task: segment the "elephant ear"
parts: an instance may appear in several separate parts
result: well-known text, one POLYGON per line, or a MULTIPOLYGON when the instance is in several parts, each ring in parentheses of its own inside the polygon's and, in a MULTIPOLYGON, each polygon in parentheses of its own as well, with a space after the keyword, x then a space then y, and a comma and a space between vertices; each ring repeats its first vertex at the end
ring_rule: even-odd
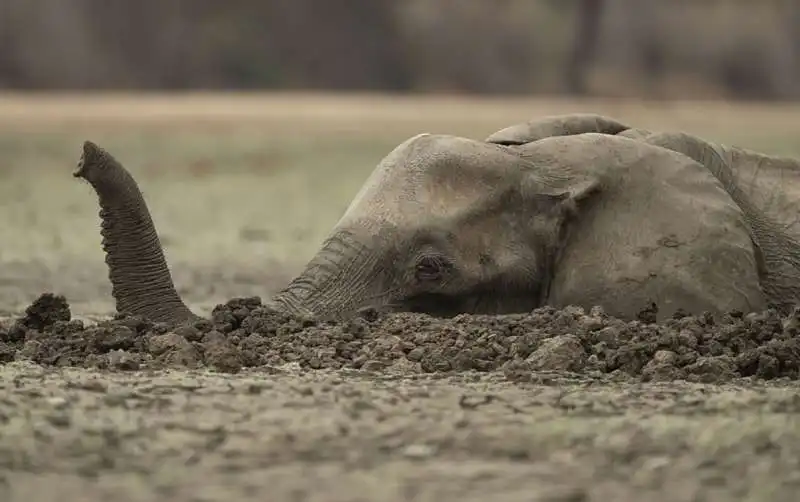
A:
POLYGON ((611 118, 596 114, 566 114, 541 118, 518 124, 502 129, 488 136, 485 141, 491 143, 506 145, 520 145, 549 137, 560 136, 568 136, 587 133, 617 134, 630 128, 629 127, 611 118))
POLYGON ((540 210, 556 216, 559 224, 564 224, 579 213, 583 207, 590 203, 592 196, 598 195, 602 192, 601 179, 597 176, 584 173, 559 173, 564 176, 550 176, 537 173, 526 177, 523 182, 523 192, 529 200, 539 201, 540 210))
POLYGON ((793 308, 797 294, 797 279, 800 263, 790 250, 797 249, 800 244, 800 231, 796 228, 800 206, 800 163, 792 158, 767 155, 743 149, 715 144, 689 134, 678 132, 655 133, 646 138, 646 142, 684 154, 701 164, 716 177, 748 219, 756 251, 764 254, 761 273, 763 286, 771 301, 771 305, 786 313, 793 308))
POLYGON ((530 150, 552 150, 551 163, 559 163, 552 171, 557 178, 546 183, 548 197, 560 197, 573 207, 572 217, 564 219, 545 303, 555 307, 600 305, 610 314, 629 319, 635 318, 640 310, 655 301, 662 317, 669 316, 679 309, 697 313, 704 311, 719 312, 735 309, 748 311, 766 307, 758 276, 759 265, 744 215, 709 170, 685 155, 638 141, 613 136, 588 135, 577 137, 544 139, 530 150), (589 173, 575 178, 568 173, 589 173))

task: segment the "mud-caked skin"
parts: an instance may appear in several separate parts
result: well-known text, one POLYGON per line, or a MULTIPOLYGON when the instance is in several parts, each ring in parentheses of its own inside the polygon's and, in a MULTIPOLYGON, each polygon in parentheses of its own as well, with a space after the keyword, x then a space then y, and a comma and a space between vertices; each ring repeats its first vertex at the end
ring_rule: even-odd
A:
MULTIPOLYGON (((798 162, 714 145, 690 135, 633 130, 614 120, 597 115, 581 114, 547 118, 504 129, 481 141, 447 135, 420 134, 400 144, 379 163, 308 266, 268 303, 273 308, 321 317, 345 318, 365 307, 391 311, 413 311, 447 316, 462 313, 505 313, 529 311, 538 306, 602 306, 610 314, 630 320, 650 301, 658 304, 661 317, 679 310, 695 312, 755 311, 771 305, 787 311, 800 296, 800 245, 788 227, 800 198, 776 183, 781 170, 800 172, 798 162)), ((87 141, 78 175, 91 183, 100 199, 104 244, 118 310, 160 321, 179 322, 195 318, 175 291, 154 227, 139 189, 130 174, 108 153, 87 141)))

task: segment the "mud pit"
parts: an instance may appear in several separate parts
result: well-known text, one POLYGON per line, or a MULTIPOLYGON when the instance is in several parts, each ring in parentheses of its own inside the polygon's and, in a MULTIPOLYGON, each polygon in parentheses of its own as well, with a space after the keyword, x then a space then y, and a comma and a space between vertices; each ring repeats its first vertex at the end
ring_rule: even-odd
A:
POLYGON ((7 500, 264 500, 364 501, 381 500, 537 500, 560 501, 617 500, 793 500, 800 485, 800 395, 796 382, 800 368, 800 342, 795 315, 783 318, 772 312, 676 318, 653 324, 653 310, 642 311, 640 321, 624 322, 604 315, 600 309, 540 309, 525 315, 459 317, 447 320, 412 314, 379 315, 369 311, 346 323, 323 323, 269 311, 257 297, 234 299, 215 308, 210 319, 177 328, 123 316, 93 324, 73 319, 64 297, 44 294, 28 307, 23 316, 0 329, 0 356, 3 388, 0 415, 7 433, 0 436, 0 470, 7 500))

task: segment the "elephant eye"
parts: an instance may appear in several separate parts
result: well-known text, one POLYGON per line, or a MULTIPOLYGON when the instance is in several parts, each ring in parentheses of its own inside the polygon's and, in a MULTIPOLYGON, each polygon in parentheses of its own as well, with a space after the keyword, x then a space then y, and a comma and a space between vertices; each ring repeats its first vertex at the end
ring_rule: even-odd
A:
POLYGON ((422 282, 427 282, 440 280, 443 277, 446 266, 445 260, 440 257, 432 256, 422 256, 417 261, 415 268, 415 275, 417 279, 422 282))

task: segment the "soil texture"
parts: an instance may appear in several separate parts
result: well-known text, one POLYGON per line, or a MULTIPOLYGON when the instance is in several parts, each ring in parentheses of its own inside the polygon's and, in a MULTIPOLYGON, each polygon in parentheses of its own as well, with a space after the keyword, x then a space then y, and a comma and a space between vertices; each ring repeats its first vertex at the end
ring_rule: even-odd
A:
POLYGON ((345 323, 322 322, 271 311, 257 297, 233 299, 213 309, 212 318, 181 326, 153 324, 137 317, 119 316, 95 324, 73 319, 65 297, 44 293, 22 315, 0 329, 0 492, 5 500, 209 501, 213 500, 372 501, 547 501, 640 500, 667 501, 794 500, 800 484, 800 393, 797 383, 800 354, 796 315, 782 318, 774 312, 676 317, 661 323, 652 322, 656 308, 644 310, 637 321, 626 322, 604 315, 600 309, 540 309, 520 315, 437 318, 415 314, 380 314, 370 310, 345 323))
POLYGON ((542 308, 526 314, 494 316, 461 315, 450 319, 410 313, 381 314, 368 309, 352 320, 340 323, 303 318, 268 309, 258 297, 236 298, 213 309, 211 318, 181 326, 158 325, 136 317, 120 316, 92 325, 73 319, 65 297, 46 293, 27 308, 24 316, 0 331, 0 361, 28 360, 47 366, 124 370, 206 367, 221 372, 236 373, 245 368, 259 368, 294 363, 305 369, 352 369, 372 371, 396 371, 407 374, 499 371, 511 381, 529 381, 540 372, 568 372, 594 377, 609 377, 622 381, 685 381, 717 384, 741 377, 797 379, 800 374, 800 324, 796 313, 783 318, 774 311, 751 313, 730 312, 717 319, 713 315, 681 316, 655 324, 655 305, 641 312, 638 320, 627 322, 605 315, 599 307, 591 310, 542 308))

